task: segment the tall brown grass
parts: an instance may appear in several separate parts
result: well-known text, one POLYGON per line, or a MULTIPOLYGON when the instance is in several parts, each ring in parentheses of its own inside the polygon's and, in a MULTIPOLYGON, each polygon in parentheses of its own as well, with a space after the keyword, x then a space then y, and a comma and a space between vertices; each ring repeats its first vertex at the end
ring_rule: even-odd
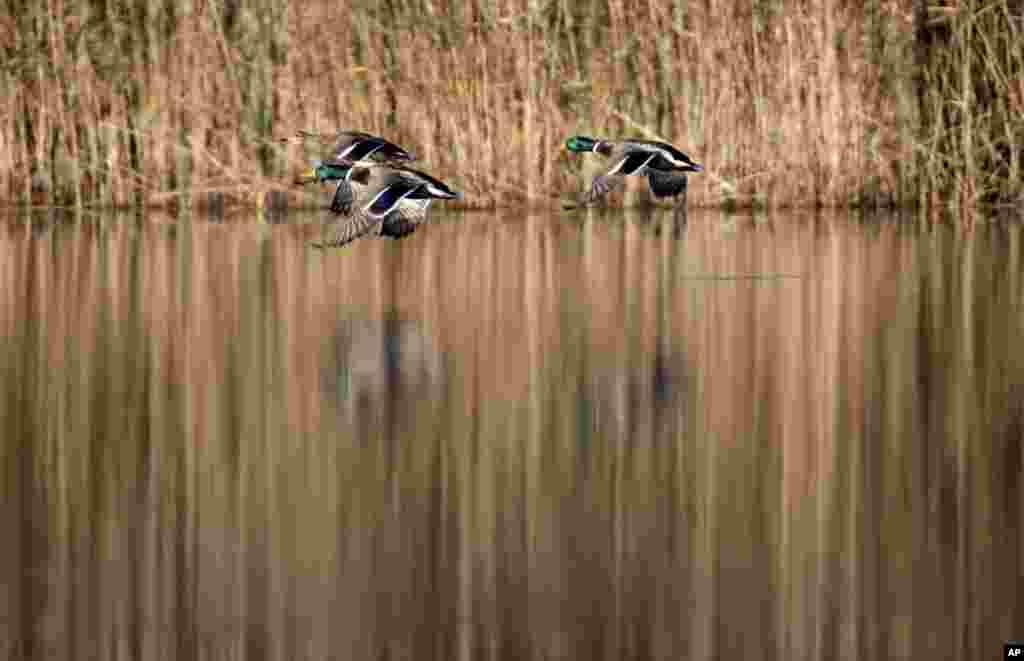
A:
POLYGON ((210 192, 258 204, 312 153, 274 141, 299 129, 357 128, 386 135, 420 153, 424 167, 466 192, 469 205, 542 204, 583 187, 596 166, 559 150, 570 133, 661 137, 681 146, 709 169, 693 179, 689 202, 696 205, 956 205, 961 208, 1015 202, 1022 193, 1020 142, 1024 141, 1024 58, 1021 10, 1009 1, 927 3, 920 0, 802 3, 767 0, 703 3, 609 0, 553 3, 405 1, 216 2, 8 0, 0 24, 0 200, 110 205, 202 202, 210 192))

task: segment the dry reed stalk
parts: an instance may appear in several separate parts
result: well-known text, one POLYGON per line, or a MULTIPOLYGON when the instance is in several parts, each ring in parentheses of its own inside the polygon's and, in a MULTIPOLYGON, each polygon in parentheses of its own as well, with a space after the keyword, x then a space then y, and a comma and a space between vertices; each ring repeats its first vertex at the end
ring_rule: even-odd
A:
POLYGON ((923 1, 805 6, 779 0, 694 6, 604 1, 480 5, 312 1, 298 6, 267 0, 243 6, 198 4, 174 9, 155 0, 133 5, 47 0, 0 19, 0 46, 8 57, 0 73, 10 92, 0 102, 0 200, 27 201, 29 175, 39 171, 52 180, 51 202, 115 205, 199 194, 216 181, 257 182, 260 190, 299 166, 309 155, 277 150, 271 137, 303 128, 330 130, 345 126, 384 134, 421 154, 423 168, 472 192, 469 206, 536 203, 583 188, 592 173, 588 159, 566 160, 557 149, 571 132, 629 136, 637 130, 624 117, 670 140, 708 165, 719 178, 693 177, 691 205, 911 204, 941 194, 967 207, 1021 195, 1022 65, 1021 14, 1013 3, 968 1, 931 15, 923 1), (642 39, 637 26, 659 27, 642 39), (975 103, 985 112, 964 113, 975 103))

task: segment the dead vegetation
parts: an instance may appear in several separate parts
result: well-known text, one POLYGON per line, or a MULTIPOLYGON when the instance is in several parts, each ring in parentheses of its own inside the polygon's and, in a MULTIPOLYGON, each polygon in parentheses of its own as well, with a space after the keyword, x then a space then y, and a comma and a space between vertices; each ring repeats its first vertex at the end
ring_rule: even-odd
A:
POLYGON ((595 166, 560 149, 569 134, 658 136, 679 145, 709 169, 690 186, 691 206, 911 206, 973 208, 1017 203, 1022 193, 1021 144, 1024 134, 1024 59, 1021 12, 1010 2, 762 2, 702 3, 615 0, 529 3, 401 0, 285 3, 279 0, 168 2, 10 0, 0 22, 0 201, 80 205, 265 204, 267 191, 288 190, 288 177, 310 154, 274 140, 300 129, 354 128, 382 134, 415 150, 430 171, 466 193, 469 206, 550 205, 561 194, 581 190, 595 166))

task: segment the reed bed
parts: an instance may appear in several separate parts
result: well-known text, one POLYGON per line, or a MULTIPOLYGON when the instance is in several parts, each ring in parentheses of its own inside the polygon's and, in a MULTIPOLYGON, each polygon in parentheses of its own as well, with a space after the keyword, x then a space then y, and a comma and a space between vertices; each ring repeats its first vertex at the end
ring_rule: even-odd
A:
MULTIPOLYGON (((289 189, 289 175, 314 154, 277 141, 299 129, 353 128, 380 133, 419 152, 425 168, 466 193, 468 206, 545 205, 586 185, 596 166, 559 150, 568 135, 579 132, 665 138, 692 154, 709 172, 692 178, 691 206, 953 206, 964 209, 1017 203, 1022 193, 1021 148, 1024 131, 1024 58, 1021 9, 1010 1, 783 2, 778 0, 708 3, 602 0, 578 2, 325 1, 222 2, 9 0, 0 23, 0 201, 103 206, 306 202, 289 189)), ((626 203, 636 198, 642 186, 627 189, 626 203)))

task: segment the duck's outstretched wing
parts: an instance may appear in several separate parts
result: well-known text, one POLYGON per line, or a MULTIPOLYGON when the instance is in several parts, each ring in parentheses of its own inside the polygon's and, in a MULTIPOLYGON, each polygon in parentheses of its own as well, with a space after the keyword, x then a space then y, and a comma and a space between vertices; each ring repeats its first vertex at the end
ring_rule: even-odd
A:
POLYGON ((689 172, 704 172, 703 166, 693 161, 688 155, 672 145, 664 142, 649 140, 632 139, 623 143, 625 148, 631 148, 649 151, 659 154, 660 169, 667 169, 663 166, 669 166, 673 169, 689 172))
POLYGON ((611 165, 605 173, 594 178, 589 190, 579 196, 579 205, 563 204, 564 208, 569 209, 579 206, 591 205, 599 201, 606 195, 620 186, 625 176, 643 173, 644 168, 656 157, 658 153, 642 150, 634 150, 611 155, 611 165))
POLYGON ((598 175, 594 178, 590 188, 586 191, 578 196, 575 202, 564 201, 562 205, 563 209, 570 210, 585 206, 590 206, 600 201, 604 196, 618 187, 622 184, 623 177, 619 175, 606 175, 598 175))
POLYGON ((414 161, 416 156, 401 147, 383 138, 360 132, 340 132, 331 150, 331 158, 340 160, 357 161, 375 160, 380 161, 414 161))
POLYGON ((685 174, 651 169, 647 169, 647 176, 651 191, 657 198, 674 197, 686 191, 688 182, 685 174))
POLYGON ((405 198, 393 214, 385 220, 380 232, 381 236, 385 236, 396 239, 407 236, 415 231, 420 225, 426 221, 426 211, 431 202, 431 198, 405 198))
POLYGON ((622 185, 623 177, 615 174, 606 174, 595 177, 591 185, 590 189, 580 196, 580 205, 590 205, 599 201, 606 195, 622 185))
POLYGON ((388 237, 393 239, 397 239, 405 237, 416 231, 421 223, 398 219, 385 222, 380 233, 381 237, 388 237))
POLYGON ((396 177, 374 195, 368 204, 363 208, 363 212, 368 216, 381 220, 397 209, 404 200, 419 190, 423 184, 400 177, 396 177))
POLYGON ((367 233, 380 223, 381 219, 373 218, 360 214, 347 217, 340 217, 325 226, 322 240, 318 242, 313 242, 312 246, 320 248, 338 247, 346 245, 367 233))
POLYGON ((281 138, 279 142, 305 144, 311 142, 317 145, 321 160, 327 161, 332 160, 364 161, 369 160, 380 162, 395 161, 416 161, 415 155, 407 150, 381 137, 362 132, 341 130, 331 134, 323 134, 315 131, 299 130, 294 136, 281 138))
POLYGON ((633 138, 629 138, 625 143, 664 152, 676 159, 688 158, 684 153, 673 145, 662 141, 633 138))
POLYGON ((644 167, 650 163, 658 154, 655 152, 641 150, 629 151, 614 159, 606 175, 612 175, 627 176, 642 173, 644 167))
POLYGON ((333 213, 348 216, 351 212, 354 196, 352 186, 347 180, 339 180, 336 189, 330 208, 333 213))

